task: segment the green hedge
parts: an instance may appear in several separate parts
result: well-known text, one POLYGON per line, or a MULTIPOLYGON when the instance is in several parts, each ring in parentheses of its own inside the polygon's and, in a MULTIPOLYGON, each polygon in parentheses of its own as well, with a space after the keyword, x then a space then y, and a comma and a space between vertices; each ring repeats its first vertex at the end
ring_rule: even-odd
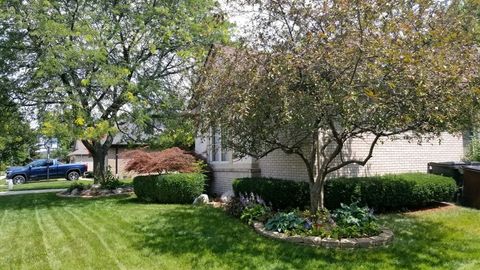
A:
POLYGON ((249 194, 253 193, 258 195, 267 202, 272 204, 273 207, 278 209, 297 208, 303 208, 309 205, 309 185, 305 182, 299 182, 270 178, 263 178, 260 177, 256 178, 247 178, 235 179, 233 182, 233 189, 236 196, 243 194, 249 194))
MULTIPOLYGON (((452 178, 430 174, 416 173, 407 173, 409 174, 388 175, 372 177, 346 178, 340 178, 328 180, 325 186, 325 203, 327 208, 334 209, 340 207, 340 203, 350 204, 357 201, 362 205, 366 205, 378 211, 385 211, 424 206, 437 201, 452 201, 457 190, 455 182, 452 178)), ((242 178, 233 181, 233 188, 236 195, 253 193, 257 194, 276 208, 282 209, 289 208, 302 208, 309 204, 309 183, 267 178, 242 178)))
POLYGON ((173 203, 188 204, 193 202, 195 198, 203 193, 205 186, 205 177, 203 174, 195 173, 177 173, 179 174, 156 175, 138 176, 133 179, 133 183, 134 191, 138 198, 141 200, 149 202, 168 203, 173 203))
POLYGON ((427 205, 437 201, 452 201, 457 190, 457 186, 452 178, 432 174, 414 173, 406 173, 408 174, 391 175, 387 175, 375 177, 349 178, 338 178, 326 182, 325 191, 325 203, 327 208, 332 209, 340 207, 340 203, 351 203, 357 201, 378 211, 394 210, 419 207, 427 205))

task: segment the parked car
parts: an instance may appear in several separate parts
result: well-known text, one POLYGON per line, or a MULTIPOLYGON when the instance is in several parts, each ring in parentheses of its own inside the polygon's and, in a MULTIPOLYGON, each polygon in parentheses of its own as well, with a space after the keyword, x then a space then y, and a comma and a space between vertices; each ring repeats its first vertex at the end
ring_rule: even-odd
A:
POLYGON ((86 172, 88 168, 86 164, 75 163, 73 164, 64 164, 54 159, 46 160, 48 159, 38 159, 40 160, 35 160, 25 166, 17 167, 11 167, 7 168, 7 179, 12 179, 14 184, 22 184, 28 181, 32 181, 45 179, 50 178, 57 178, 64 177, 68 180, 76 180, 86 172))

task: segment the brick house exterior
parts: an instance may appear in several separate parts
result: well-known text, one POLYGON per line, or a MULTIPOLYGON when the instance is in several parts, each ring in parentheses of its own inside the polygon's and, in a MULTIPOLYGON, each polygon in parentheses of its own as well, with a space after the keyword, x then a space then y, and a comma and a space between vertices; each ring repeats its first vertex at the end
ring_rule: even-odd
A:
MULTIPOLYGON (((378 143, 374 150, 372 159, 365 166, 351 165, 340 170, 330 176, 346 176, 350 177, 380 175, 390 173, 417 172, 427 172, 427 162, 460 161, 464 156, 466 147, 468 143, 465 136, 443 133, 437 140, 420 144, 403 139, 393 140, 385 140, 378 143)), ((295 155, 288 155, 281 151, 277 150, 258 160, 251 157, 236 159, 231 152, 223 151, 219 146, 215 147, 215 142, 212 138, 198 137, 195 143, 195 151, 208 160, 213 172, 212 191, 218 195, 232 190, 232 180, 236 178, 258 176, 300 181, 308 181, 306 167, 300 158, 295 155)), ((359 140, 351 141, 347 150, 349 155, 359 157, 365 156, 369 150, 368 137, 366 141, 359 140)))
MULTIPOLYGON (((132 150, 127 143, 123 143, 118 137, 115 137, 111 147, 108 151, 106 159, 106 165, 110 167, 112 173, 117 176, 121 178, 130 178, 135 175, 131 172, 127 172, 125 169, 126 162, 128 161, 122 154, 127 151, 132 150)), ((80 140, 77 140, 74 145, 74 150, 68 155, 70 160, 69 161, 73 163, 83 163, 88 165, 88 171, 93 171, 93 159, 87 148, 83 144, 80 140)))

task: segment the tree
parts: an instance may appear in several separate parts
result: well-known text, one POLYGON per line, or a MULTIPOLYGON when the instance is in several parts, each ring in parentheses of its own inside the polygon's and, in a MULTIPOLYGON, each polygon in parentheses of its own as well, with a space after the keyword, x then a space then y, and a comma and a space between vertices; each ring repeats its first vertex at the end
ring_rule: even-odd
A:
POLYGON ((160 131, 158 135, 151 137, 148 141, 149 148, 156 150, 163 150, 174 147, 178 147, 184 150, 193 150, 194 142, 194 124, 189 114, 187 114, 187 104, 188 106, 187 98, 182 96, 175 96, 170 99, 159 113, 154 116, 154 119, 161 124, 160 131))
POLYGON ((23 117, 15 103, 10 101, 8 95, 0 89, 0 170, 5 170, 6 166, 21 165, 35 155, 37 139, 35 131, 31 128, 29 124, 23 117))
POLYGON ((179 172, 183 173, 196 172, 201 172, 202 168, 202 162, 197 160, 194 155, 177 147, 173 147, 162 151, 133 150, 125 153, 124 156, 128 158, 125 168, 127 171, 131 171, 143 174, 148 173, 159 174, 171 172, 179 172))
POLYGON ((185 88, 186 84, 185 78, 206 54, 211 43, 227 41, 229 25, 223 21, 215 0, 195 0, 137 1, 115 0, 85 1, 80 0, 68 1, 26 1, 7 0, 1 2, 0 21, 0 46, 5 54, 14 56, 7 66, 0 73, 15 88, 15 100, 25 106, 34 108, 41 119, 51 119, 42 125, 48 134, 54 131, 67 132, 74 138, 80 138, 93 157, 95 179, 102 181, 105 175, 105 158, 116 133, 121 131, 133 137, 152 122, 150 116, 158 111, 173 90, 185 88))
POLYGON ((309 175, 311 208, 313 212, 324 207, 323 191, 325 180, 333 173, 352 164, 363 166, 373 157, 375 147, 381 140, 403 137, 421 140, 433 138, 443 131, 457 132, 462 129, 468 118, 463 112, 469 112, 477 73, 478 53, 469 31, 472 15, 464 12, 457 1, 397 1, 365 0, 359 1, 260 0, 247 2, 257 9, 255 32, 246 37, 243 48, 217 47, 206 64, 205 73, 195 90, 195 105, 200 133, 205 134, 214 126, 221 127, 223 144, 239 154, 260 158, 275 150, 282 150, 286 153, 298 155, 304 162, 309 175), (348 154, 348 145, 355 140, 365 140, 370 144, 366 156, 354 157, 348 154))

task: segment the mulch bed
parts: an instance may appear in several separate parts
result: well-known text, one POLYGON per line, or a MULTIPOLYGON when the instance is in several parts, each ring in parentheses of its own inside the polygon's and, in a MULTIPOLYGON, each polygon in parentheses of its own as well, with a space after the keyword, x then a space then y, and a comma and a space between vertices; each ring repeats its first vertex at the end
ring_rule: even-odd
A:
POLYGON ((452 203, 443 202, 439 202, 425 207, 414 209, 409 210, 411 211, 406 212, 406 214, 410 214, 414 215, 417 214, 421 214, 425 213, 443 211, 453 209, 458 207, 458 206, 452 203))

